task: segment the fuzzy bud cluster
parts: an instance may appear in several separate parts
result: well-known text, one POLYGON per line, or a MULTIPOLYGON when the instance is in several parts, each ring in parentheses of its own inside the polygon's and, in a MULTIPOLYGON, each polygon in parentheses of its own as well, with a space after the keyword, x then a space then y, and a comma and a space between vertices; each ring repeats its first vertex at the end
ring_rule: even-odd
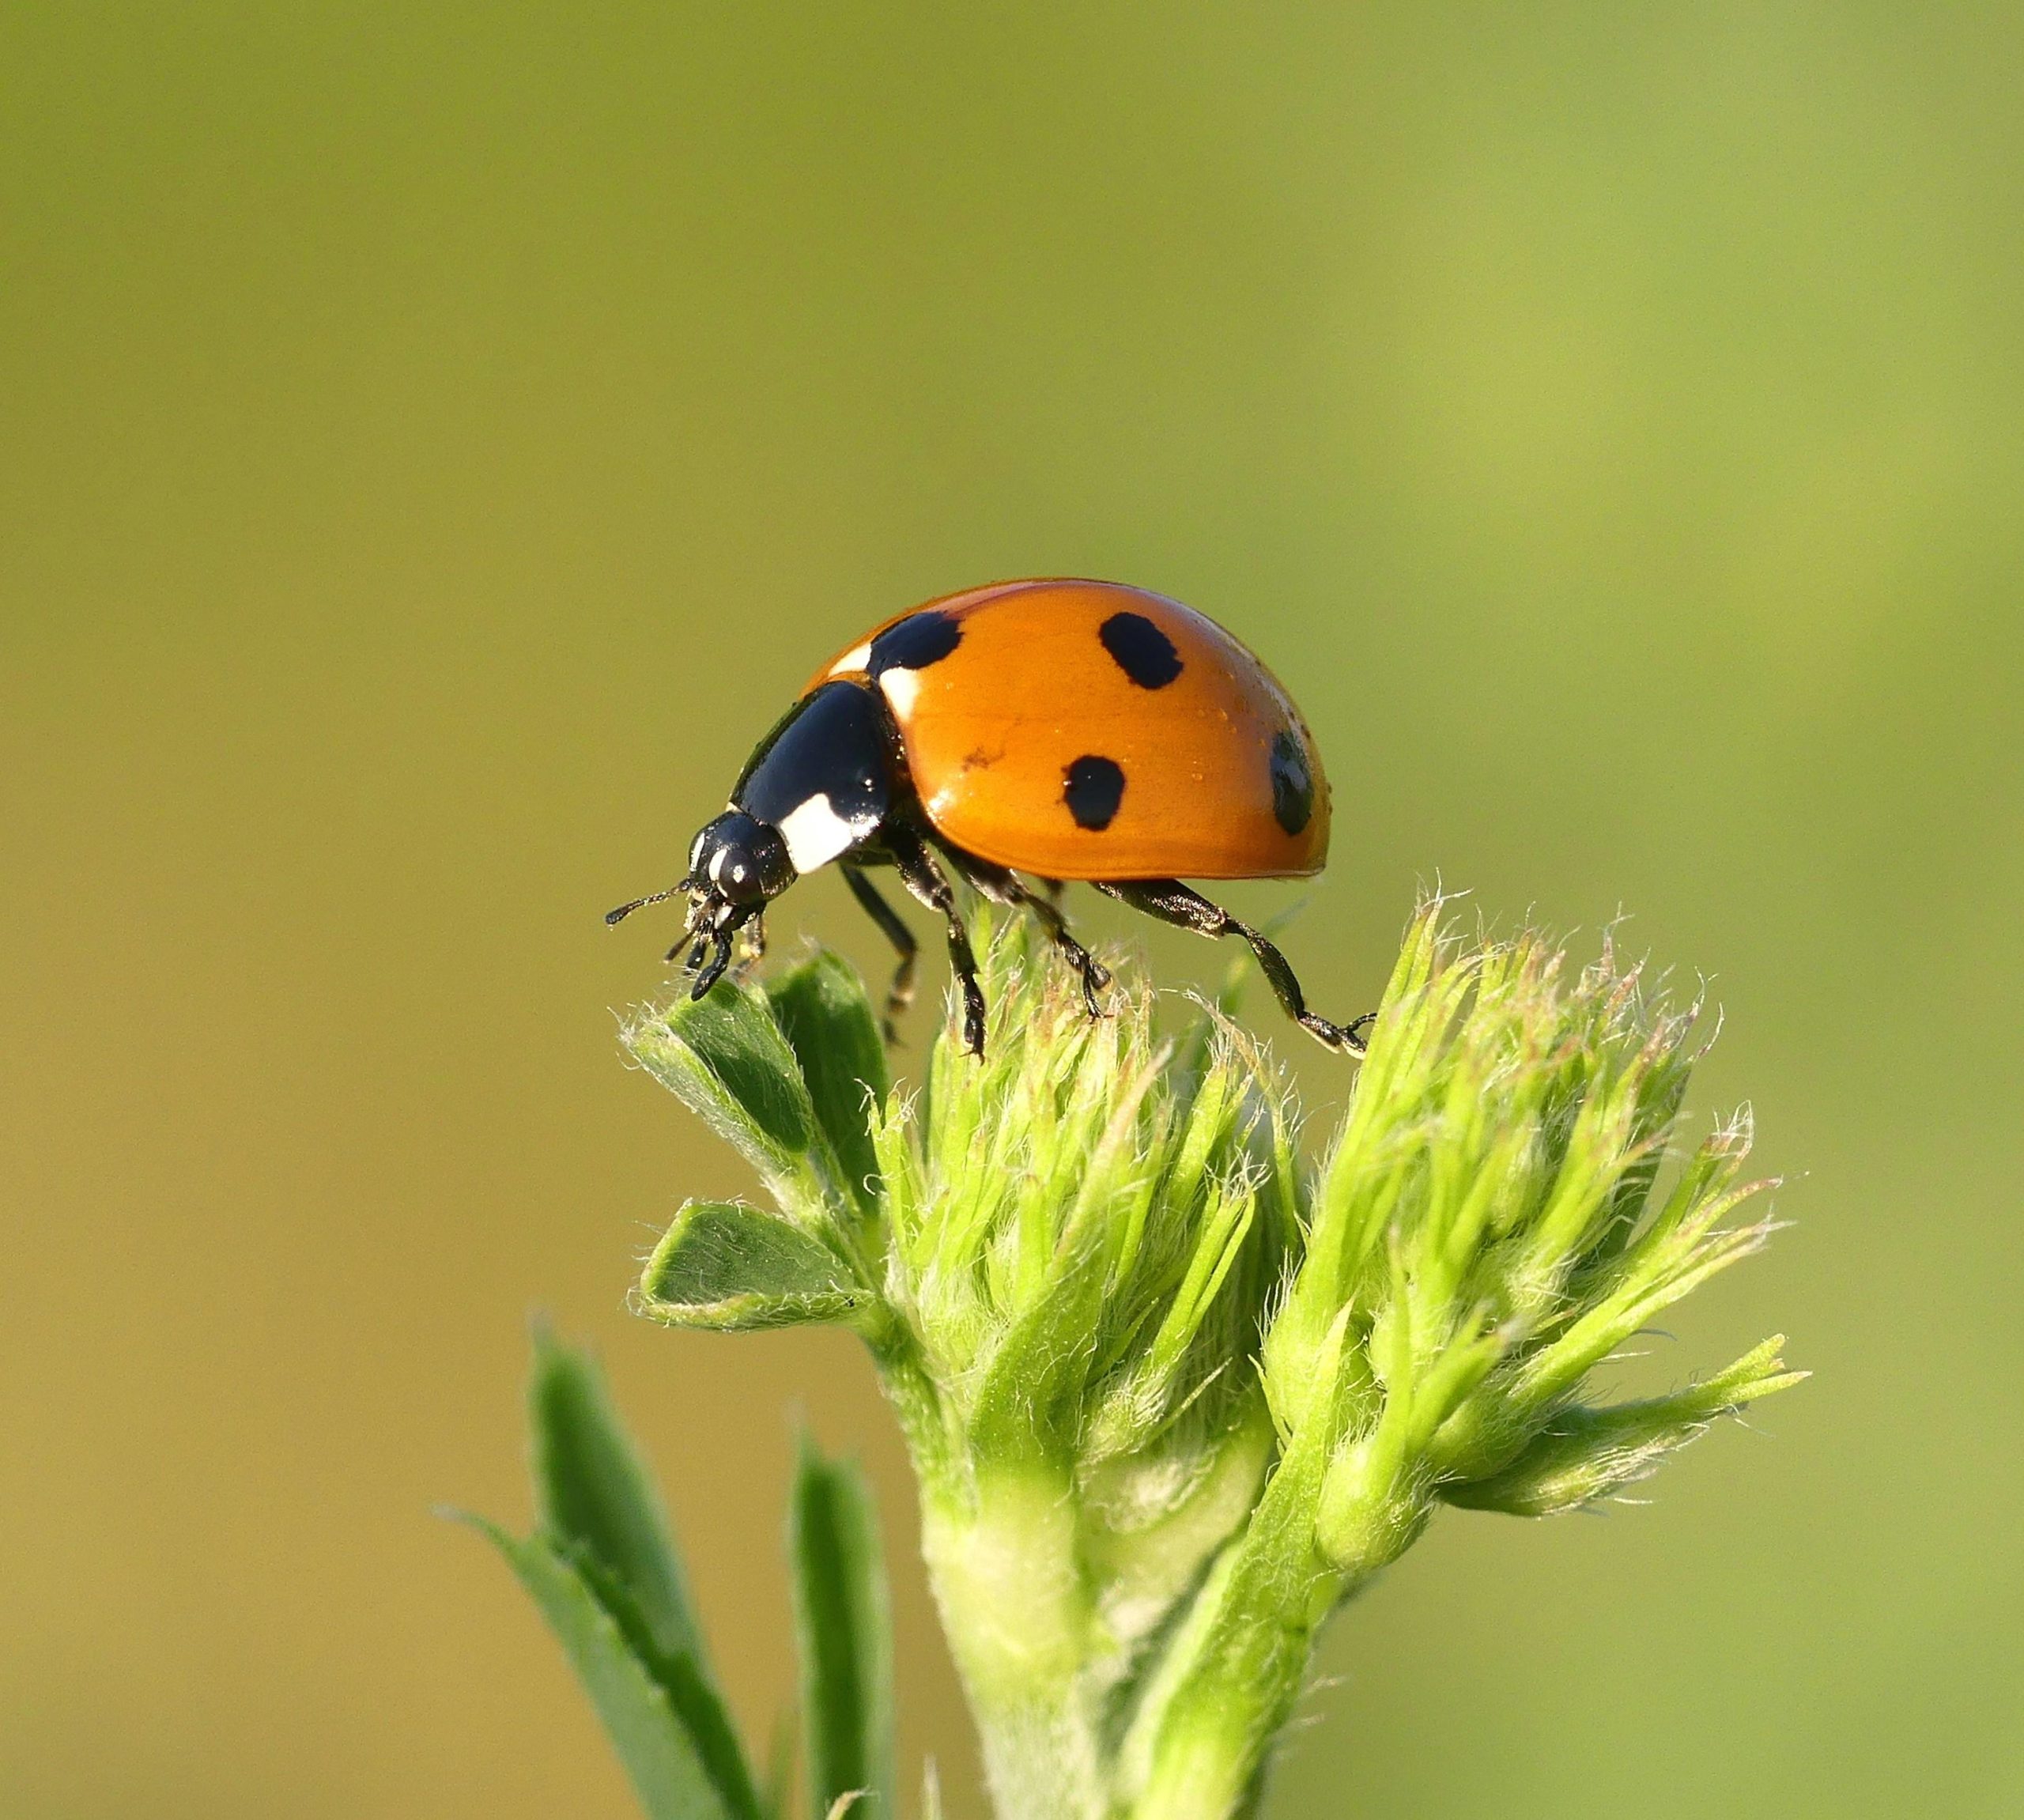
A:
POLYGON ((1791 1383, 1773 1341, 1674 1395, 1614 1406, 1590 1400, 1588 1377, 1661 1310, 1764 1242, 1769 1225, 1732 1217, 1762 1185, 1742 1179, 1749 1128, 1739 1119, 1678 1154, 1694 1018, 1656 1000, 1611 951, 1579 972, 1538 935, 1465 946, 1447 931, 1437 901, 1413 920, 1339 1131, 1316 1167, 1302 1162, 1290 1090, 1252 1039, 1214 1009, 1163 1040, 1148 993, 1127 981, 1101 1021, 1015 927, 984 943, 994 1040, 981 1062, 945 1033, 916 1093, 894 1090, 862 984, 834 956, 642 1016, 625 1033, 632 1054, 746 1154, 774 1205, 688 1204, 647 1265, 641 1305, 670 1323, 736 1329, 822 1320, 852 1326, 870 1345, 915 1455, 930 1569, 982 1731, 1003 1814, 1211 1817, 1240 1811, 1302 1682, 1316 1628, 1352 1589, 1407 1547, 1441 1503, 1540 1516, 1601 1499, 1644 1475, 1720 1415, 1791 1383))

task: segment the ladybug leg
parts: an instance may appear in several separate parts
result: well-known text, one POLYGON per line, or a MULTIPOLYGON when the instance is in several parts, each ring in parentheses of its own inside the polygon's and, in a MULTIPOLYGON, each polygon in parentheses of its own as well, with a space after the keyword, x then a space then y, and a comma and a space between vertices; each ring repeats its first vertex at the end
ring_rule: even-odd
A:
POLYGON ((735 976, 742 980, 758 967, 763 961, 767 950, 767 938, 762 908, 744 927, 744 953, 738 961, 735 976))
POLYGON ((977 964, 950 883, 923 841, 910 830, 890 826, 885 831, 884 843, 910 893, 945 919, 951 963, 964 999, 964 1040, 971 1053, 981 1059, 984 1052, 986 1005, 978 976, 977 964))
POLYGON ((897 1043, 897 1021, 912 1002, 918 944, 913 933, 870 879, 857 867, 846 864, 841 869, 845 882, 856 900, 888 939, 899 957, 889 991, 882 1019, 882 1035, 889 1046, 897 1043))
POLYGON ((1263 935, 1175 879, 1096 882, 1097 889, 1154 918, 1213 938, 1235 935, 1248 944, 1286 1014, 1328 1048, 1360 1055, 1365 1050, 1365 1033, 1376 1014, 1365 1014, 1346 1025, 1338 1025, 1308 1011, 1297 977, 1282 952, 1263 935))
POLYGON ((731 958, 734 937, 755 919, 757 907, 740 907, 712 930, 700 935, 688 959, 687 970, 695 976, 689 995, 692 1000, 701 1000, 726 972, 731 958), (700 961, 707 946, 708 954, 707 963, 700 961))
POLYGON ((696 942, 684 970, 692 975, 700 969, 708 946, 707 938, 697 935, 702 925, 708 905, 707 898, 698 898, 692 905, 685 922, 683 933, 663 957, 664 963, 672 965, 693 937, 696 937, 696 942))
POLYGON ((731 957, 732 944, 728 931, 719 933, 712 938, 710 959, 697 972, 690 991, 691 1000, 699 1000, 704 997, 725 972, 731 957))
POLYGON ((1014 873, 957 851, 944 848, 957 870, 977 891, 995 903, 1027 910, 1041 923, 1054 946, 1078 975, 1088 1014, 1093 1018, 1105 1014, 1099 995, 1112 983, 1109 972, 1074 938, 1059 908, 1059 881, 1050 881, 1051 894, 1045 897, 1031 890, 1014 873))

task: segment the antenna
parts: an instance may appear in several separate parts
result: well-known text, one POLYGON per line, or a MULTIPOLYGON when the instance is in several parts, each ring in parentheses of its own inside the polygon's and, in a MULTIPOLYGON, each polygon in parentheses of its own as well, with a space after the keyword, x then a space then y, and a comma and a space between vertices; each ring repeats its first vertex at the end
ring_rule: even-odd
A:
POLYGON ((685 876, 676 885, 622 904, 607 913, 604 919, 608 927, 614 927, 636 910, 676 897, 690 890, 691 880, 685 876))

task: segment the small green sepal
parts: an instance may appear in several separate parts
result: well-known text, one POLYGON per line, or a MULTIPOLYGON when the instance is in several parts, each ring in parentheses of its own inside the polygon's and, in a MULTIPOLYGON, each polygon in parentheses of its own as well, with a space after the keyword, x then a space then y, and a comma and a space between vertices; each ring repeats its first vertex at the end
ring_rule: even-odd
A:
POLYGON ((877 1299, 872 1292, 851 1281, 850 1272, 826 1243, 775 1214, 735 1203, 692 1202, 684 1206, 650 1257, 640 1282, 643 1310, 665 1324, 734 1331, 845 1321, 877 1299))
POLYGON ((876 1218, 880 1199, 879 1169, 871 1134, 871 1112, 890 1091, 884 1042, 862 980, 848 962, 825 950, 766 984, 765 990, 776 1023, 798 1061, 815 1118, 840 1170, 840 1184, 865 1218, 876 1218))
POLYGON ((837 1210, 816 1158, 820 1125, 800 1065, 764 993, 753 985, 725 980, 700 1001, 683 997, 666 1008, 643 1010, 625 1026, 621 1038, 633 1058, 746 1157, 786 1211, 803 1225, 818 1225, 837 1210))

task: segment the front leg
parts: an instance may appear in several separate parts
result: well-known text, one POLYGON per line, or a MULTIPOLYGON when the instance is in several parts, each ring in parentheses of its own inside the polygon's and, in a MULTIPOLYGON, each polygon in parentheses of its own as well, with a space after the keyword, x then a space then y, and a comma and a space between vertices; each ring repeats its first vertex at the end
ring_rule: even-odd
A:
POLYGON ((732 956, 733 932, 725 928, 698 942, 690 957, 688 969, 694 976, 689 994, 693 1001, 704 998, 726 972, 732 956))
POLYGON ((732 958, 734 939, 758 917, 761 906, 742 905, 726 908, 721 914, 704 918, 684 969, 693 978, 689 995, 693 1001, 703 999, 727 970, 732 958))
POLYGON ((975 956, 956 901, 954 890, 924 841, 909 829, 889 826, 883 832, 882 844, 891 855, 904 885, 923 904, 944 917, 951 964, 965 1003, 964 1032, 966 1048, 980 1059, 984 1052, 986 1007, 975 956))

